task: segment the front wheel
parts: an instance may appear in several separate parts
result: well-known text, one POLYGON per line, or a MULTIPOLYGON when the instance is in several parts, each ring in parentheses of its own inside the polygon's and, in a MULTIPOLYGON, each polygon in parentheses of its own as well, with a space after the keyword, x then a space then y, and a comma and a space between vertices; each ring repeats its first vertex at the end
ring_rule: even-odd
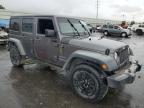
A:
POLYGON ((82 65, 84 64, 77 66, 76 66, 74 70, 73 68, 71 79, 71 83, 72 87, 78 96, 82 97, 82 98, 91 102, 96 102, 102 100, 106 94, 108 90, 108 87, 104 82, 97 70, 92 67, 88 65, 82 65))
POLYGON ((143 31, 141 29, 137 29, 136 32, 137 35, 143 35, 143 31))
POLYGON ((108 31, 105 31, 103 32, 105 36, 108 36, 109 32, 108 34, 108 31))
POLYGON ((123 32, 125 33, 121 33, 121 37, 128 37, 127 34, 128 33, 123 32))
POLYGON ((10 58, 13 65, 14 66, 18 66, 16 67, 21 66, 23 65, 22 60, 22 58, 19 52, 19 51, 15 45, 12 45, 10 48, 10 58))

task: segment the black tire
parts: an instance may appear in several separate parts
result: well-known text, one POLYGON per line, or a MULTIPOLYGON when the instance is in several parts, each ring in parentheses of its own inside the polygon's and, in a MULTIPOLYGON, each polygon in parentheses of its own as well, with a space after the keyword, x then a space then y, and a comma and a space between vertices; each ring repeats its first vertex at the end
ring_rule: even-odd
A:
POLYGON ((106 95, 108 91, 108 87, 107 84, 104 83, 104 81, 101 77, 101 76, 96 69, 88 65, 82 64, 77 66, 72 70, 71 79, 71 83, 70 81, 72 89, 74 89, 75 93, 82 98, 88 101, 94 103, 92 102, 97 102, 103 99, 105 95, 106 95))
POLYGON ((143 35, 143 33, 141 29, 137 29, 136 32, 137 35, 143 35))
POLYGON ((13 65, 14 66, 19 67, 23 66, 22 60, 22 56, 21 56, 19 51, 15 45, 11 45, 10 48, 10 58, 13 65))
POLYGON ((109 35, 108 31, 104 31, 103 33, 106 37, 107 36, 109 35))
POLYGON ((122 34, 121 32, 121 37, 128 37, 127 33, 123 32, 122 34))

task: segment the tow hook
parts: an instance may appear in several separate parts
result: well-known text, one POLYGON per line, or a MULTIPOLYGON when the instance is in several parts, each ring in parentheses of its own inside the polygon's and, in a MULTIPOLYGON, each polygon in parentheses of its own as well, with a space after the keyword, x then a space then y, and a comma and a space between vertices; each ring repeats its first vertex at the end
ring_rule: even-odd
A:
POLYGON ((137 60, 136 60, 134 64, 137 66, 137 67, 134 72, 135 73, 141 71, 142 65, 141 66, 137 60))
POLYGON ((134 67, 137 67, 133 70, 134 69, 128 69, 128 72, 131 73, 136 73, 140 71, 141 71, 142 65, 141 66, 137 60, 135 62, 131 62, 132 65, 133 63, 134 67))

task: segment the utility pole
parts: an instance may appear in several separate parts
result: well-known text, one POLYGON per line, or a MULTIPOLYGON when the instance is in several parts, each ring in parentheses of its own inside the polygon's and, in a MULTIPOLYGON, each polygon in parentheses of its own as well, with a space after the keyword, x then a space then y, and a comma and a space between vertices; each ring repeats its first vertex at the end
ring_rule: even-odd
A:
POLYGON ((99 0, 97 0, 96 3, 96 19, 98 19, 99 9, 99 0))
POLYGON ((96 24, 98 20, 99 10, 99 0, 96 0, 96 20, 95 24, 98 25, 96 24))

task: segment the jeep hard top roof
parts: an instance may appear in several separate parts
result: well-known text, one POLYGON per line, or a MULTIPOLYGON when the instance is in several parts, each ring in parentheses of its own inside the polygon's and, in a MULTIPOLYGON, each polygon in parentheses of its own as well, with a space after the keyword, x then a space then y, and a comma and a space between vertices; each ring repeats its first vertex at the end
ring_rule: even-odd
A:
POLYGON ((24 17, 22 18, 27 17, 56 17, 54 18, 58 17, 69 18, 80 19, 82 18, 79 18, 71 16, 67 16, 57 15, 22 15, 24 16, 21 15, 19 16, 11 16, 11 18, 20 18, 24 17))

